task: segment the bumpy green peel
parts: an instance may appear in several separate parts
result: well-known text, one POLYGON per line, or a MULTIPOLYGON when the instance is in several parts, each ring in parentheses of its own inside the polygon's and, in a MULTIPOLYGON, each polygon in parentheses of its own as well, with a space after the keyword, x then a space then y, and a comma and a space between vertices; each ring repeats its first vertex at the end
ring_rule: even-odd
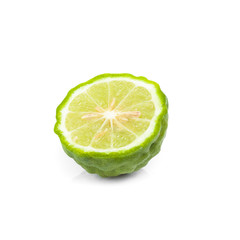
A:
POLYGON ((70 90, 65 98, 58 107, 56 113, 56 117, 57 121, 54 130, 59 137, 63 147, 64 151, 87 171, 90 173, 96 173, 103 177, 110 177, 133 172, 138 170, 146 165, 150 159, 160 152, 161 145, 166 133, 168 122, 168 102, 167 98, 161 90, 158 84, 143 77, 138 77, 128 74, 102 74, 86 82, 81 84, 70 90), (145 141, 138 145, 126 150, 121 150, 117 152, 109 152, 111 153, 93 151, 91 152, 87 152, 70 144, 66 139, 59 127, 62 118, 61 111, 66 105, 70 97, 76 89, 80 88, 90 83, 106 78, 126 77, 135 80, 142 81, 154 85, 162 105, 162 110, 157 119, 155 127, 152 133, 145 141))

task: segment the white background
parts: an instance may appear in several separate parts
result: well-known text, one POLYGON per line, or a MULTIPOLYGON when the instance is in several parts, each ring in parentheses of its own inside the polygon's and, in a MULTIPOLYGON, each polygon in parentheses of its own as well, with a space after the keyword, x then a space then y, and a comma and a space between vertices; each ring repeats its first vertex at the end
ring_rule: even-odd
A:
POLYGON ((176 240, 215 239, 240 240, 240 234, 240 80, 240 0, 201 0, 135 1, 131 0, 71 1, 52 0, 30 1, 1 0, 0 5, 0 102, 1 109, 0 128, 1 153, 0 161, 0 238, 4 240, 13 239, 59 239, 105 239, 151 239, 176 240), (53 131, 55 120, 55 110, 70 88, 99 74, 106 73, 126 73, 141 75, 158 82, 168 97, 170 103, 168 132, 160 153, 143 169, 131 175, 110 179, 105 179, 87 173, 63 152, 58 138, 53 131))

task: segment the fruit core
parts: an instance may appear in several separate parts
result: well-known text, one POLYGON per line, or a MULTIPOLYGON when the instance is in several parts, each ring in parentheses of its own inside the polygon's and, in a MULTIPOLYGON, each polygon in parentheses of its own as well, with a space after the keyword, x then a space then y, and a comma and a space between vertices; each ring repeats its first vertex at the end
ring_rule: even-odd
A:
MULTIPOLYGON (((125 122, 132 118, 139 118, 141 114, 141 112, 139 111, 121 111, 121 109, 117 109, 118 106, 115 106, 115 98, 113 98, 108 108, 109 109, 103 109, 102 107, 98 106, 96 108, 96 112, 88 113, 82 116, 82 119, 104 118, 107 123, 108 120, 111 127, 112 129, 115 124, 118 128, 123 128, 122 122, 125 122)), ((106 130, 106 129, 96 135, 95 138, 97 138, 105 134, 106 130)))

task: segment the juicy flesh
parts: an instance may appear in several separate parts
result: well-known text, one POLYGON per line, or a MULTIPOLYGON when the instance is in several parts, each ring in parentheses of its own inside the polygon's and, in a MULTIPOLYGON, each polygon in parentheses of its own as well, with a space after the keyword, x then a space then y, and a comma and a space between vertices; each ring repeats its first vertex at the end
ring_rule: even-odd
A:
POLYGON ((134 83, 122 80, 111 80, 113 81, 94 84, 73 99, 68 108, 68 113, 65 120, 65 125, 71 137, 72 141, 79 145, 87 147, 88 146, 98 149, 109 149, 125 147, 134 141, 147 131, 155 111, 155 107, 150 93, 147 89, 141 86, 136 86, 134 83))

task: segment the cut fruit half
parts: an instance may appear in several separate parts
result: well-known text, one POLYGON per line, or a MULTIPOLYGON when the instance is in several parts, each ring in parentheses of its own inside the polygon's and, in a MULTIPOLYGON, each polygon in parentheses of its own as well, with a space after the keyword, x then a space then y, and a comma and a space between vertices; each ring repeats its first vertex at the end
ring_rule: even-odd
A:
MULTIPOLYGON (((158 84, 141 77, 135 77, 129 74, 103 74, 92 79, 72 89, 57 109, 57 122, 55 126, 55 131, 59 136, 63 146, 64 150, 89 172, 97 173, 102 176, 114 176, 135 171, 139 165, 133 158, 141 153, 145 153, 155 141, 159 141, 159 137, 163 138, 167 125, 167 98, 161 91, 158 84), (163 136, 160 135, 165 128, 163 136), (126 165, 125 162, 130 157, 126 165)), ((147 157, 149 161, 149 153, 147 157)))

